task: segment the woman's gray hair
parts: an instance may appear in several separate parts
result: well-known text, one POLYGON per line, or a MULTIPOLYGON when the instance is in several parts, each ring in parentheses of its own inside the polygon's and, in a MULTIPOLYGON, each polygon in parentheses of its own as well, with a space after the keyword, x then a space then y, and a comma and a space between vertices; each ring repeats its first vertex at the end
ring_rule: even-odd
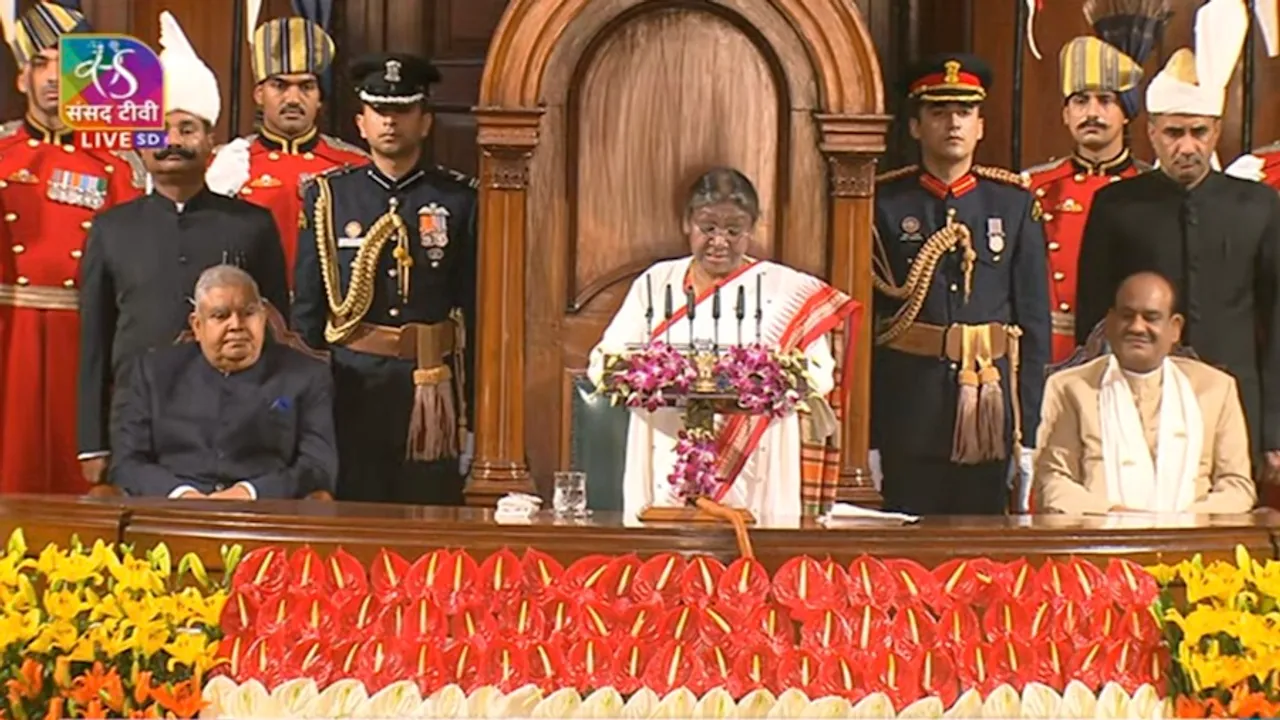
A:
POLYGON ((250 274, 239 267, 228 264, 221 264, 205 269, 200 275, 195 286, 193 298, 194 303, 198 306, 201 301, 211 290, 219 288, 240 287, 250 291, 253 298, 261 301, 260 289, 255 279, 250 274))
POLYGON ((753 223, 758 219, 760 212, 759 198, 751 181, 742 173, 736 169, 725 167, 717 167, 703 174, 692 186, 686 206, 686 217, 690 216, 697 210, 704 207, 725 203, 730 203, 747 213, 753 223))

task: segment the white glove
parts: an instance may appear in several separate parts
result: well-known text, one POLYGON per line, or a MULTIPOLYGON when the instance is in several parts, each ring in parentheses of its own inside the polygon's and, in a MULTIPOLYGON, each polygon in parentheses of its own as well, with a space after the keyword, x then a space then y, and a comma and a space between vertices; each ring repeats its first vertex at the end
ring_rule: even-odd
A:
POLYGON ((881 457, 878 450, 873 449, 869 451, 868 463, 872 478, 872 482, 874 487, 878 492, 881 491, 883 483, 883 474, 881 464, 881 457))
POLYGON ((1264 161, 1260 158, 1251 154, 1245 154, 1235 160, 1223 171, 1227 175, 1248 181, 1261 182, 1265 177, 1263 171, 1264 161))
POLYGON ((212 192, 228 196, 235 196, 250 178, 250 146, 247 139, 237 138, 218 150, 206 172, 205 181, 212 192))
POLYGON ((464 477, 469 473, 469 469, 474 457, 474 434, 469 431, 465 431, 459 461, 459 474, 464 477))

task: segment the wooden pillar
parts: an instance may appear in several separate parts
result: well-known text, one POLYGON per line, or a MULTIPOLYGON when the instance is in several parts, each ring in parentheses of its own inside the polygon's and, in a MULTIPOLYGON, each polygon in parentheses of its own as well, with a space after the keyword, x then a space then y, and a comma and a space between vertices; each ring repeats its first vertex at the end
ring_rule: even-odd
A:
POLYGON ((831 214, 829 241, 829 283, 855 299, 863 308, 863 320, 859 328, 853 357, 843 359, 850 364, 850 387, 845 389, 839 497, 840 501, 879 505, 883 500, 873 487, 867 462, 869 449, 872 330, 872 257, 876 163, 885 150, 887 134, 891 120, 889 116, 854 116, 818 115, 822 150, 828 161, 831 214))
POLYGON ((476 108, 480 154, 479 226, 485 229, 478 251, 477 328, 475 457, 465 489, 467 504, 491 506, 507 492, 534 492, 527 461, 525 442, 525 291, 527 236, 526 216, 530 163, 537 145, 541 110, 504 110, 476 108))

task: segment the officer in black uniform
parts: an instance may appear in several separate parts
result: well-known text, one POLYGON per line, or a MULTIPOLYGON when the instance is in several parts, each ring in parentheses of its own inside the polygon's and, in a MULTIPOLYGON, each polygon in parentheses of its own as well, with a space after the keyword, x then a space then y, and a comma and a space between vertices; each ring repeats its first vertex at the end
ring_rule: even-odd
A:
POLYGON ((335 415, 339 455, 338 497, 345 500, 461 505, 463 475, 459 461, 470 406, 469 331, 474 315, 476 182, 460 174, 423 163, 422 145, 433 120, 426 107, 428 88, 440 75, 427 60, 403 53, 361 58, 351 66, 352 78, 364 106, 356 122, 371 148, 372 163, 323 173, 305 191, 295 270, 294 326, 313 347, 332 350, 336 387, 335 415))
POLYGON ((1010 464, 1028 475, 1051 338, 1043 229, 1032 217, 1033 198, 1018 175, 1008 170, 973 165, 974 152, 982 134, 981 104, 992 79, 989 68, 980 59, 965 54, 933 57, 910 76, 907 113, 911 133, 920 143, 922 164, 889 172, 878 179, 875 216, 874 295, 875 337, 872 389, 872 467, 882 469, 884 501, 889 508, 920 514, 997 514, 1005 511, 1010 464))

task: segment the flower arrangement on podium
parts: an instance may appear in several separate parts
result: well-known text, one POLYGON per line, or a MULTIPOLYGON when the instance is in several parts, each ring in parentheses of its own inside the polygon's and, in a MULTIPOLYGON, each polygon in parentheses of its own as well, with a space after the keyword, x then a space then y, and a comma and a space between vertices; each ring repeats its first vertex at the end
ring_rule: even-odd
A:
POLYGON ((1163 632, 1172 657, 1167 677, 1178 717, 1280 717, 1280 562, 1268 559, 1264 564, 1252 559, 1244 547, 1236 547, 1235 564, 1219 561, 1206 565, 1199 555, 1175 565, 1160 565, 1151 570, 1163 585, 1155 608, 1163 623, 1163 632))

